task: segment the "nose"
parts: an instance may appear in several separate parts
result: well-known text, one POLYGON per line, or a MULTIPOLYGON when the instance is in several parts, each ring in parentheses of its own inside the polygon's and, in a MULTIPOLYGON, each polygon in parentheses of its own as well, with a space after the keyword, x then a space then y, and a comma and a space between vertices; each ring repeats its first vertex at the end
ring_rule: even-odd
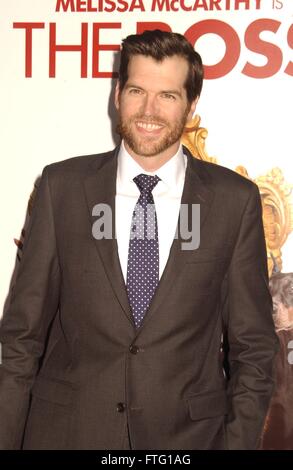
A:
POLYGON ((144 98, 143 107, 143 111, 144 115, 149 116, 156 115, 156 114, 158 111, 158 105, 157 100, 155 95, 147 93, 144 98))

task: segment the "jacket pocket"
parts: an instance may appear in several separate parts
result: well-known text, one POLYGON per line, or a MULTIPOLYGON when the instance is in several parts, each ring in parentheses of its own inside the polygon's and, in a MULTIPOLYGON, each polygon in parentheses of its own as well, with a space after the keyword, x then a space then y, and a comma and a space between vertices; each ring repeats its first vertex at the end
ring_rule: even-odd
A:
POLYGON ((232 247, 229 245, 225 245, 223 242, 220 247, 215 248, 215 247, 204 248, 200 247, 198 249, 190 251, 187 256, 186 263, 189 264, 215 262, 226 262, 230 259, 231 255, 232 247))
POLYGON ((213 418, 219 416, 225 416, 228 412, 228 407, 227 396, 225 390, 217 390, 210 392, 202 393, 193 395, 187 398, 190 416, 192 420, 200 420, 209 418, 213 418))
POLYGON ((33 386, 32 391, 32 395, 37 398, 53 403, 61 405, 70 405, 72 402, 76 391, 73 386, 73 385, 67 382, 59 381, 52 379, 38 376, 33 386))

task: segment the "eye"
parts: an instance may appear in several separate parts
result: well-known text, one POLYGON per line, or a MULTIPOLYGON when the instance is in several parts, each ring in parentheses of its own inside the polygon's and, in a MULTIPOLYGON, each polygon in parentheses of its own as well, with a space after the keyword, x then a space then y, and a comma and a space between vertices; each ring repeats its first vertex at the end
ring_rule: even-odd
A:
POLYGON ((170 93, 162 93, 162 95, 161 95, 164 99, 172 101, 175 101, 176 100, 176 96, 170 93))
POLYGON ((137 88, 130 88, 129 91, 130 94, 133 95, 138 95, 142 94, 142 90, 137 88))

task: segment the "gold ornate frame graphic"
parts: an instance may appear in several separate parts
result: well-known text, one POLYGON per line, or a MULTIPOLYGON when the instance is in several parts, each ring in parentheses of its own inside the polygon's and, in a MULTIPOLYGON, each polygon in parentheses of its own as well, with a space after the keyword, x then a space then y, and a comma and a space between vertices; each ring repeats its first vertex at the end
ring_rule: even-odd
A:
MULTIPOLYGON (((258 185, 261 197, 263 209, 263 219, 267 250, 268 258, 268 266, 269 274, 282 271, 282 248, 293 229, 293 206, 290 200, 293 186, 286 182, 281 169, 277 167, 270 170, 266 175, 260 176, 253 180, 249 176, 245 167, 238 165, 234 171, 252 180, 258 185)), ((187 147, 194 157, 203 160, 217 164, 217 158, 209 156, 205 148, 205 144, 208 133, 207 129, 200 127, 201 117, 197 115, 187 124, 182 139, 182 143, 187 147)))

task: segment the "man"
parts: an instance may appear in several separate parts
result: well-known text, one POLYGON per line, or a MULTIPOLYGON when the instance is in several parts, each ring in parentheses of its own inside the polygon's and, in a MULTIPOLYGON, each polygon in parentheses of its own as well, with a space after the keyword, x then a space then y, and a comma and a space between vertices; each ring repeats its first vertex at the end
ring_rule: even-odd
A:
MULTIPOLYGON (((277 346, 271 311, 271 299, 268 289, 266 258, 259 192, 255 184, 227 169, 195 159, 179 143, 187 120, 193 115, 202 85, 202 61, 184 37, 178 34, 154 31, 130 36, 123 42, 119 79, 116 90, 115 103, 120 116, 119 131, 123 140, 118 148, 106 154, 79 157, 45 166, 39 187, 10 304, 4 316, 1 329, 2 363, 0 370, 0 443, 4 449, 257 449, 273 386, 272 365, 277 346), (183 247, 186 238, 177 221, 181 218, 180 203, 191 208, 200 206, 200 245, 183 247), (222 336, 224 329, 228 334, 230 379, 224 374, 222 360, 222 336), (104 236, 100 224, 101 208, 112 208, 106 224, 113 221, 113 232, 104 236), (150 229, 150 236, 145 237, 145 229, 150 229)), ((190 210, 188 227, 198 224, 190 215, 198 214, 190 210)))

